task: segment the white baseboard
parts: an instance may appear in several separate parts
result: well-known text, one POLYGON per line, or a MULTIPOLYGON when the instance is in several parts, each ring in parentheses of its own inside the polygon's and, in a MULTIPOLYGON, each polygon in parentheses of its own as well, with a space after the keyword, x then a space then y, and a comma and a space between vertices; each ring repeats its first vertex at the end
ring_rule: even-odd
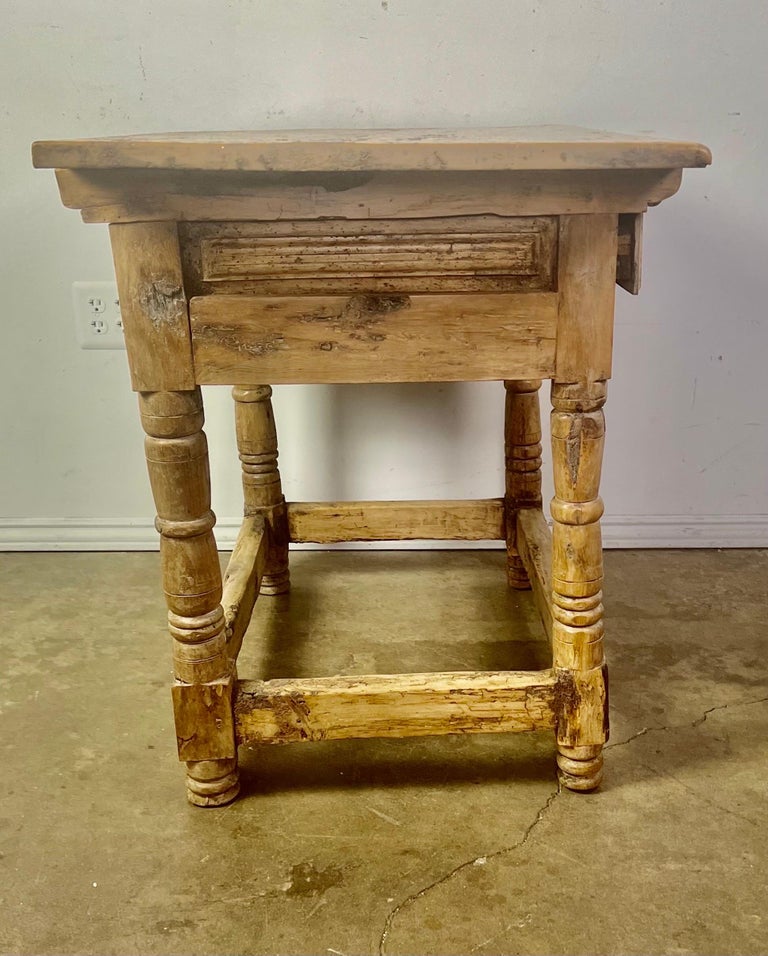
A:
MULTIPOLYGON (((606 516, 602 519, 603 543, 606 548, 739 548, 768 547, 768 515, 694 515, 626 516, 606 516)), ((84 519, 0 518, 0 551, 157 551, 158 537, 151 519, 84 519)), ((294 545, 298 549, 416 550, 456 548, 499 548, 498 542, 374 542, 337 545, 294 545)), ((231 550, 241 523, 239 518, 218 519, 216 530, 220 550, 231 550)))

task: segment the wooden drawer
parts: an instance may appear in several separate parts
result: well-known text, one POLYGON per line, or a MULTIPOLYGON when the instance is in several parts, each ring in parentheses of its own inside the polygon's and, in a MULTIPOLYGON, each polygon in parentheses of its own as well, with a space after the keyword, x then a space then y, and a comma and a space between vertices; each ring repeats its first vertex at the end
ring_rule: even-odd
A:
POLYGON ((202 384, 391 382, 472 380, 546 377, 553 372, 556 323, 556 220, 552 217, 506 217, 486 216, 404 220, 351 220, 180 224, 190 314, 196 381, 202 384))
POLYGON ((550 291, 554 288, 556 257, 556 218, 473 216, 426 219, 293 221, 286 222, 180 223, 186 287, 190 296, 216 294, 289 294, 312 295, 365 293, 494 292, 550 291))
POLYGON ((191 298, 190 311, 195 378, 199 384, 330 383, 488 380, 551 377, 554 367, 558 295, 552 292, 476 294, 367 294, 348 296, 209 295, 191 298))

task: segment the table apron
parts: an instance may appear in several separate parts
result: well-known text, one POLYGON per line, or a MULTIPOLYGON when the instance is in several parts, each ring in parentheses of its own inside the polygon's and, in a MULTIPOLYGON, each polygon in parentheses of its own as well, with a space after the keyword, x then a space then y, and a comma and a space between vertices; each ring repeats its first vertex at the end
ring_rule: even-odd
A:
POLYGON ((558 293, 482 294, 478 295, 216 296, 195 297, 189 302, 195 380, 200 384, 408 382, 550 378, 554 370, 558 309, 558 293))

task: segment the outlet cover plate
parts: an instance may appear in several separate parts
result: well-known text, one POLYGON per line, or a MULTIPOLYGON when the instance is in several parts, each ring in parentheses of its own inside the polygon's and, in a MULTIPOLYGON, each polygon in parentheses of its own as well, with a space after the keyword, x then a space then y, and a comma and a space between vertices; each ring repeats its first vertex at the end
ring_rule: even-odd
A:
POLYGON ((104 281, 92 282, 76 281, 72 287, 72 297, 78 343, 82 349, 125 349, 124 336, 116 283, 104 281))

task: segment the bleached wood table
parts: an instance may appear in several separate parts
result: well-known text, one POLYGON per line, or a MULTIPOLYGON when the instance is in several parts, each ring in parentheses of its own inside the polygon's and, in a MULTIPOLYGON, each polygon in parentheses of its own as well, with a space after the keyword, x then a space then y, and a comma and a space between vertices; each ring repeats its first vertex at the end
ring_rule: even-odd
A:
POLYGON ((607 683, 603 649, 600 473, 604 435, 603 407, 611 365, 614 283, 638 292, 642 213, 678 190, 683 168, 706 166, 711 156, 702 145, 567 128, 193 133, 35 143, 34 165, 55 169, 62 199, 88 222, 109 222, 133 388, 138 394, 157 518, 176 678, 173 693, 179 756, 187 765, 187 797, 200 807, 225 804, 238 794, 237 746, 241 743, 555 729, 560 780, 568 789, 592 790, 602 778, 602 749, 608 735, 607 683), (257 596, 289 590, 288 543, 397 539, 506 540, 509 585, 532 589, 552 646, 552 667, 539 672, 446 673, 252 681, 237 680, 236 659, 257 596), (270 384, 283 383, 417 382, 500 379, 506 387, 506 486, 504 498, 470 501, 286 503, 281 491, 270 384), (243 473, 245 520, 222 583, 214 535, 200 385, 233 384, 237 435, 243 473), (553 529, 551 535, 541 505, 539 391, 542 378, 552 380, 553 529))

